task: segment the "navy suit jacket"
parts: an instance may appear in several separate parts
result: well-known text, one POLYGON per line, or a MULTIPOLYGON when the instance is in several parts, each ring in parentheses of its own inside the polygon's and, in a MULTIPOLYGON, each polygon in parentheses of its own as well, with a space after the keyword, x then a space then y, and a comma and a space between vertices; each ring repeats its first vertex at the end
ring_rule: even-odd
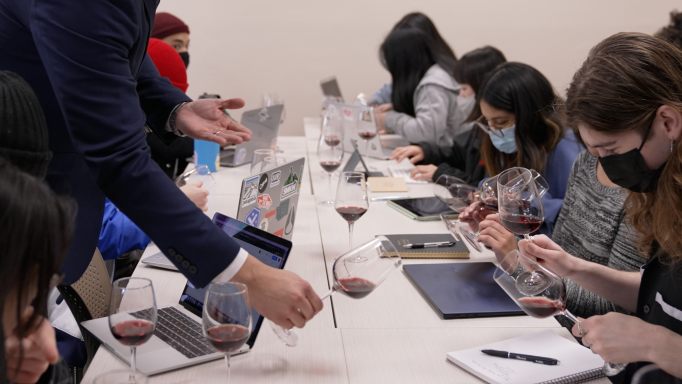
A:
POLYGON ((183 194, 151 159, 143 128, 145 123, 168 144, 176 137, 165 131, 165 124, 171 111, 178 103, 191 100, 166 79, 160 77, 146 50, 158 2, 154 0, 0 0, 0 69, 18 73, 33 87, 43 107, 49 127, 50 148, 54 154, 46 180, 57 193, 71 195, 78 203, 74 240, 63 267, 66 277, 64 284, 70 284, 78 280, 91 260, 98 238, 106 195, 147 234, 194 285, 203 287, 232 262, 241 248, 219 229, 183 194))

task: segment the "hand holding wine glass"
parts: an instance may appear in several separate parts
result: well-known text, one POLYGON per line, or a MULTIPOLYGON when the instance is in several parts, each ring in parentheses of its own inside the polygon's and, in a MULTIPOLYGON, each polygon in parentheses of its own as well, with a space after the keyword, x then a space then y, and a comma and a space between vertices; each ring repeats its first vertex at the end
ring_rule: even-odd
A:
MULTIPOLYGON (((437 197, 451 209, 456 212, 461 213, 472 204, 478 192, 476 188, 468 184, 460 179, 450 175, 441 175, 436 181, 434 185, 434 195, 437 197)), ((458 219, 455 223, 451 223, 445 216, 441 214, 441 219, 457 241, 461 239, 454 226, 460 222, 458 219)))
POLYGON ((498 199, 500 218, 501 224, 512 233, 524 236, 526 240, 531 240, 529 234, 534 232, 540 227, 544 220, 544 207, 531 172, 523 168, 518 167, 509 169, 498 176, 498 199))
POLYGON ((109 306, 109 326, 114 337, 122 344, 131 347, 131 366, 132 372, 136 372, 136 347, 142 345, 152 337, 157 321, 157 309, 154 292, 151 280, 143 278, 131 278, 118 279, 113 283, 109 306))
POLYGON ((206 293, 202 317, 203 330, 207 341, 216 351, 224 353, 227 371, 227 379, 225 383, 229 383, 230 371, 230 354, 239 350, 248 339, 251 333, 252 314, 246 285, 233 282, 226 282, 222 283, 212 283, 206 293))
MULTIPOLYGON (((359 172, 343 172, 340 178, 337 190, 335 205, 336 210, 349 225, 349 248, 352 249, 353 226, 355 222, 361 218, 367 211, 369 207, 367 188, 364 174, 359 172)), ((358 258, 358 262, 363 261, 358 258)))

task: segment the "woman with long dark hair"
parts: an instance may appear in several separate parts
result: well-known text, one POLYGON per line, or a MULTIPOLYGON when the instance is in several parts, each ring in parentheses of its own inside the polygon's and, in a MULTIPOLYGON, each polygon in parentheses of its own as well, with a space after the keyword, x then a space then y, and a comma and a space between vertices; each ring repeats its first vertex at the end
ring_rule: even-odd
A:
POLYGON ((463 133, 472 127, 462 124, 466 117, 457 107, 457 97, 460 87, 451 75, 438 65, 436 51, 431 39, 421 30, 414 28, 400 28, 392 31, 381 45, 382 63, 392 75, 392 111, 378 111, 377 120, 381 131, 399 134, 411 142, 419 142, 424 141, 446 145, 452 145, 454 136, 463 133))
MULTIPOLYGON (((489 176, 494 176, 511 167, 522 167, 537 170, 547 181, 550 188, 543 198, 545 219, 538 232, 550 235, 562 205, 572 164, 582 148, 572 131, 565 128, 562 117, 555 109, 555 104, 560 100, 547 79, 536 69, 526 64, 511 62, 500 65, 486 77, 477 96, 477 109, 473 112, 480 115, 475 124, 485 132, 481 145, 481 157, 489 176)), ((460 219, 466 222, 476 230, 482 218, 474 213, 475 204, 460 215, 460 219)))
MULTIPOLYGON (((412 163, 417 165, 411 172, 411 178, 418 180, 431 180, 435 181, 443 174, 451 175, 459 178, 470 184, 476 184, 485 177, 485 168, 481 162, 480 147, 484 132, 478 129, 473 129, 455 138, 453 146, 444 146, 436 143, 422 142, 409 146, 397 148, 391 155, 391 159, 399 162, 408 157, 412 163)), ((454 66, 454 77, 461 86, 461 90, 457 98, 457 106, 465 116, 469 116, 473 113, 476 102, 476 96, 487 74, 506 61, 502 52, 493 47, 488 46, 466 53, 454 66)), ((473 120, 480 116, 476 115, 473 120)))
MULTIPOLYGON (((393 30, 401 28, 415 28, 420 30, 426 34, 431 40, 433 44, 436 57, 436 61, 446 72, 451 73, 457 60, 455 53, 439 33, 435 25, 429 17, 424 14, 419 12, 415 12, 406 15, 394 26, 393 30)), ((392 84, 389 82, 372 95, 370 102, 371 105, 385 105, 382 110, 390 110, 392 84)))
POLYGON ((682 51, 666 41, 641 33, 620 33, 606 39, 593 48, 580 69, 576 72, 567 93, 566 112, 569 124, 576 128, 587 147, 597 152, 604 171, 610 180, 629 191, 626 201, 626 214, 639 237, 639 250, 649 259, 639 272, 619 271, 572 256, 545 236, 535 236, 535 245, 523 241, 519 243, 520 250, 536 258, 554 272, 636 314, 631 316, 613 312, 602 316, 592 316, 573 327, 573 334, 583 337, 583 343, 612 364, 630 363, 622 375, 611 379, 615 382, 629 382, 637 369, 648 362, 654 363, 673 376, 682 378, 682 298, 680 291, 682 283, 682 145, 682 51))

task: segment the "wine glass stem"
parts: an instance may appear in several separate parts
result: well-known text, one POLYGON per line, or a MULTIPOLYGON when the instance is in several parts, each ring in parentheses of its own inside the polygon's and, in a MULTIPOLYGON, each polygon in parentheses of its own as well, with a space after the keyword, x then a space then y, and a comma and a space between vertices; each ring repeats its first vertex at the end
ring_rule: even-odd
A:
POLYGON ((330 172, 328 172, 328 176, 329 196, 330 196, 329 199, 330 203, 332 200, 333 202, 332 180, 331 182, 332 177, 332 173, 330 172))
POLYGON ((369 140, 365 140, 365 156, 366 160, 368 156, 368 144, 369 140))
POLYGON ((349 222, 349 243, 350 249, 353 249, 352 244, 353 244, 352 239, 353 241, 353 228, 354 224, 353 222, 349 222))
POLYGON ((132 378, 133 382, 135 382, 136 364, 136 347, 134 346, 132 347, 131 348, 131 367, 133 374, 132 378))
POLYGON ((319 299, 322 300, 323 300, 327 298, 332 296, 335 292, 335 291, 333 288, 323 296, 319 299))
POLYGON ((562 314, 570 320, 576 323, 576 324, 580 322, 580 321, 576 316, 566 309, 567 310, 564 310, 562 314))
POLYGON ((229 384, 230 374, 230 356, 229 354, 225 354, 225 359, 227 374, 226 384, 229 384))

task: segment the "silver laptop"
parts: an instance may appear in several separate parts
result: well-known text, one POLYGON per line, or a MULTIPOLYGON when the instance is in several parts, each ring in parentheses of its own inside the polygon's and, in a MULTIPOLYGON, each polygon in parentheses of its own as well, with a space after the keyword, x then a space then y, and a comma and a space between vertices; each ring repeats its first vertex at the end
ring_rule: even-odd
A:
POLYGON ((376 134, 369 139, 365 146, 365 139, 359 135, 359 132, 370 132, 374 133, 378 131, 375 113, 373 107, 335 102, 331 101, 327 101, 324 108, 337 108, 342 117, 344 128, 344 151, 349 152, 353 152, 353 147, 350 140, 356 140, 358 145, 358 149, 361 155, 381 159, 389 159, 394 149, 398 147, 410 145, 409 141, 399 135, 380 135, 376 134))
POLYGON ((241 221, 286 239, 291 240, 297 212, 297 208, 304 169, 305 158, 298 159, 258 174, 255 174, 244 179, 242 183, 237 218, 241 221))
MULTIPOLYGON (((198 289, 187 283, 177 305, 158 309, 158 317, 154 334, 148 342, 137 348, 137 369, 148 376, 221 358, 224 354, 216 352, 206 343, 202 328, 202 312, 206 288, 198 289)), ((283 269, 292 247, 291 242, 216 212, 213 222, 239 243, 241 247, 267 265, 279 269, 283 269)), ((112 335, 107 317, 81 322, 83 327, 100 340, 105 346, 126 363, 130 362, 130 348, 119 343, 112 335)), ((256 310, 252 308, 252 332, 246 343, 238 353, 244 353, 252 349, 264 319, 256 310)))
POLYGON ((220 166, 234 167, 250 163, 255 150, 260 149, 274 149, 276 142, 279 127, 284 106, 280 104, 268 107, 246 111, 242 115, 240 123, 252 131, 252 137, 250 141, 225 148, 220 153, 220 166))
POLYGON ((321 88, 323 94, 324 100, 343 102, 344 100, 341 94, 340 88, 338 84, 337 80, 335 76, 330 76, 319 80, 319 84, 321 88))

